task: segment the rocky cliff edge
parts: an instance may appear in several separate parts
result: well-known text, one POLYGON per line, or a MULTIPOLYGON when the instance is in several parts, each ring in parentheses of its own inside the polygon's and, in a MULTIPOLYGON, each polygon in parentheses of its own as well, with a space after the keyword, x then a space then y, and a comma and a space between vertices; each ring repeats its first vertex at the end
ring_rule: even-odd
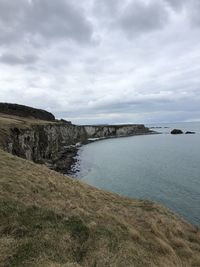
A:
MULTIPOLYGON (((129 136, 140 134, 146 134, 151 132, 143 125, 132 124, 134 125, 91 125, 83 126, 75 125, 64 120, 44 120, 45 116, 41 119, 38 119, 42 116, 37 115, 37 119, 32 116, 27 116, 33 113, 33 108, 26 107, 26 110, 30 110, 32 112, 27 112, 25 117, 17 116, 19 110, 12 113, 10 108, 7 115, 4 109, 4 113, 0 113, 0 147, 7 152, 38 163, 44 163, 53 169, 65 173, 70 167, 73 162, 73 156, 75 156, 79 145, 84 144, 92 140, 97 139, 116 137, 129 136)), ((21 114, 24 114, 24 108, 22 108, 21 114)))

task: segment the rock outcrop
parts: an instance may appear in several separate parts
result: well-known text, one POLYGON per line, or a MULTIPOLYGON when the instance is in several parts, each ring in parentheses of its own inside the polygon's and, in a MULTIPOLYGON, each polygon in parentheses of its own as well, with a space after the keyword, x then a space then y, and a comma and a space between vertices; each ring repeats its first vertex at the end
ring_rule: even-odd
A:
POLYGON ((171 132, 171 134, 183 134, 183 131, 179 129, 173 129, 171 132))
POLYGON ((195 134, 195 132, 193 131, 186 131, 185 134, 195 134))
POLYGON ((54 115, 47 111, 30 107, 22 105, 7 103, 0 103, 0 113, 18 116, 26 118, 26 117, 49 121, 54 121, 55 119, 54 115))

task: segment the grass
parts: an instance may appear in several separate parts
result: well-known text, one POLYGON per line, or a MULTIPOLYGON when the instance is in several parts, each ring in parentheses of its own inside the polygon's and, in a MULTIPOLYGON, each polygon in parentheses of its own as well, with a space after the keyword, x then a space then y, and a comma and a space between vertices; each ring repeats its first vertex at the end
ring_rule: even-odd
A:
POLYGON ((81 260, 84 254, 84 250, 82 249, 89 236, 89 229, 78 216, 72 216, 66 219, 64 214, 59 214, 52 210, 42 208, 35 205, 26 207, 20 203, 3 201, 0 203, 1 207, 0 212, 1 215, 0 219, 2 224, 1 227, 1 236, 7 237, 9 236, 16 239, 18 244, 15 252, 10 259, 8 266, 24 266, 35 260, 32 259, 43 253, 41 253, 45 248, 45 254, 52 258, 52 251, 54 251, 53 260, 57 259, 58 262, 63 263, 68 260, 68 255, 72 253, 77 262, 81 260), (77 245, 77 248, 75 248, 70 252, 72 248, 68 248, 67 245, 63 249, 62 244, 60 248, 60 240, 68 233, 77 245), (57 247, 55 247, 56 241, 57 243, 57 247))
POLYGON ((5 267, 37 267, 52 267, 78 267, 135 266, 167 266, 200 267, 200 230, 189 224, 175 215, 167 209, 157 204, 150 202, 125 198, 115 194, 96 189, 78 181, 54 172, 43 166, 13 156, 0 150, 0 266, 5 267))

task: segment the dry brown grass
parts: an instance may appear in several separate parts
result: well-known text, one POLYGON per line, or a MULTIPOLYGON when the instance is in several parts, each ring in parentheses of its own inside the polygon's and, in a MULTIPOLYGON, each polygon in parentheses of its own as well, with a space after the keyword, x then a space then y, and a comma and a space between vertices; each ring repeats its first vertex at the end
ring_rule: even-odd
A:
POLYGON ((188 267, 200 267, 200 233, 198 229, 182 220, 165 208, 157 204, 145 201, 126 198, 97 189, 52 171, 43 166, 12 156, 0 150, 0 258, 0 266, 26 266, 79 267, 94 266, 98 267, 111 266, 115 267, 138 266, 159 266, 168 267, 173 266, 188 267))
POLYGON ((29 118, 21 117, 13 115, 9 115, 1 113, 0 114, 0 123, 3 124, 12 125, 10 126, 16 125, 20 125, 27 124, 25 125, 40 124, 54 124, 58 122, 53 121, 49 121, 41 120, 30 117, 29 118))

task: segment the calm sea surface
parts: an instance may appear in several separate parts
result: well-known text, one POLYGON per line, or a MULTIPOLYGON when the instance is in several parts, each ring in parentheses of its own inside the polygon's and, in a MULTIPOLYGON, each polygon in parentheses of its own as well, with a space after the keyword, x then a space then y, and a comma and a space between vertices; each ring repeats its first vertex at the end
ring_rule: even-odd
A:
POLYGON ((152 200, 163 204, 192 223, 200 226, 200 123, 182 123, 178 124, 174 124, 152 125, 155 126, 170 127, 168 128, 154 129, 164 134, 154 135, 138 136, 123 138, 110 139, 92 143, 81 148, 78 156, 79 160, 78 167, 79 171, 77 175, 81 180, 91 185, 121 194, 125 196, 152 200), (173 135, 169 134, 170 130, 174 128, 185 130, 195 131, 196 135, 173 135))

